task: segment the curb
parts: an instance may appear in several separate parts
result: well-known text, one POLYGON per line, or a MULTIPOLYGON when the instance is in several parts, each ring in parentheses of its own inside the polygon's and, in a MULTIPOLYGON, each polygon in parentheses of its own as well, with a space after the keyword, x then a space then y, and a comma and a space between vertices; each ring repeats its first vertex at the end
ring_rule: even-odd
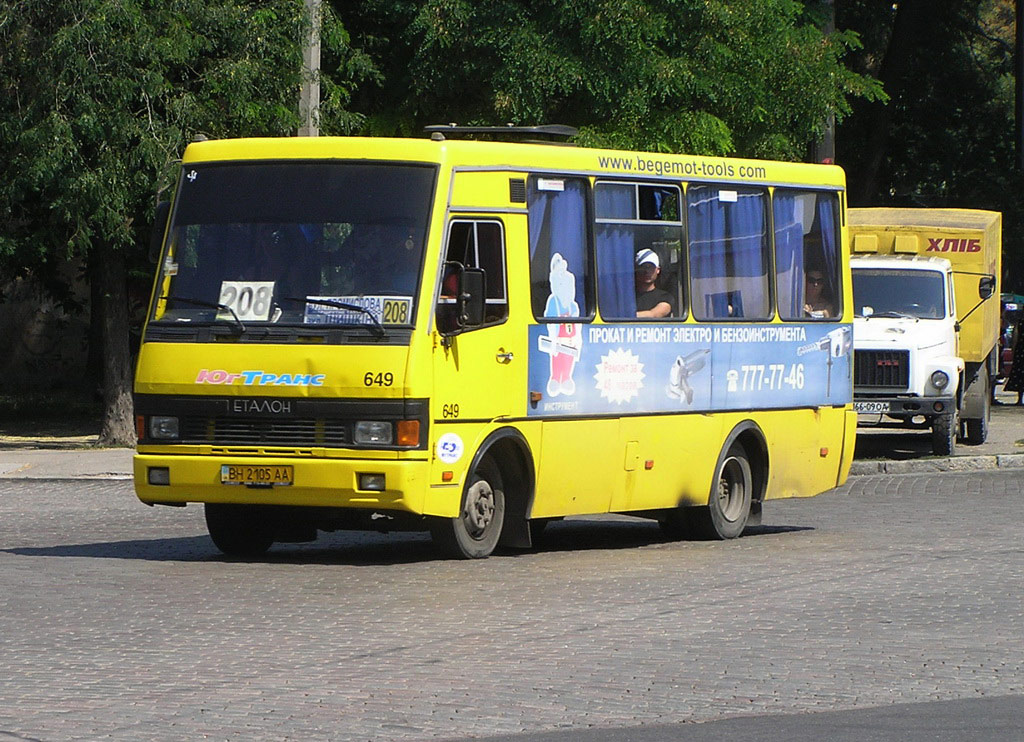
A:
POLYGON ((875 460, 867 461, 854 461, 850 470, 850 475, 930 473, 939 472, 960 472, 1005 469, 1024 469, 1024 454, 998 454, 979 456, 956 456, 947 458, 906 461, 875 460))

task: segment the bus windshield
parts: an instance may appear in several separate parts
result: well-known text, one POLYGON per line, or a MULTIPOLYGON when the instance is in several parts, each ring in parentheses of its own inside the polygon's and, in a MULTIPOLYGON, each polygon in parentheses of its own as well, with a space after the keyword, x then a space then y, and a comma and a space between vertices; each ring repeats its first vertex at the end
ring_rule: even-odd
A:
POLYGON ((859 317, 905 317, 917 319, 940 319, 946 317, 946 304, 944 288, 944 273, 931 270, 906 270, 861 268, 852 270, 855 315, 859 317))
POLYGON ((368 325, 375 329, 412 325, 436 172, 431 166, 336 162, 278 161, 187 165, 183 171, 151 316, 153 322, 188 323, 227 323, 242 331, 250 325, 368 325))

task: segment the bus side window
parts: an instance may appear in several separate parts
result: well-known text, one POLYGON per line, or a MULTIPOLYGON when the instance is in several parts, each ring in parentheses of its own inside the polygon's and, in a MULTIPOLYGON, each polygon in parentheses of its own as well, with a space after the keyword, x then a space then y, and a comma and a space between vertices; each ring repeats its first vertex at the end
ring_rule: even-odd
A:
POLYGON ((673 319, 685 316, 680 295, 683 271, 682 258, 682 219, 680 211, 681 191, 677 186, 644 184, 613 181, 599 181, 595 186, 595 244, 598 267, 598 297, 601 314, 606 319, 673 319))
POLYGON ((771 315, 771 300, 769 276, 768 203, 767 192, 765 188, 691 184, 687 190, 689 264, 694 315, 699 320, 734 319, 769 319, 771 315))
POLYGON ((593 316, 593 298, 592 261, 588 239, 587 194, 590 186, 584 177, 549 177, 531 176, 527 183, 528 223, 529 237, 531 297, 533 313, 536 318, 555 321, 559 318, 573 318, 569 321, 580 321, 593 316))
POLYGON ((779 315, 782 320, 829 319, 841 316, 839 281, 838 197, 835 193, 776 188, 773 195, 773 209, 775 229, 775 249, 776 281, 779 315))
MULTIPOLYGON (((500 323, 508 317, 508 307, 505 259, 504 233, 502 223, 497 221, 453 220, 449 227, 448 244, 445 261, 460 264, 467 268, 482 268, 485 273, 485 325, 500 323)), ((442 306, 446 297, 447 287, 442 284, 441 291, 442 306)))

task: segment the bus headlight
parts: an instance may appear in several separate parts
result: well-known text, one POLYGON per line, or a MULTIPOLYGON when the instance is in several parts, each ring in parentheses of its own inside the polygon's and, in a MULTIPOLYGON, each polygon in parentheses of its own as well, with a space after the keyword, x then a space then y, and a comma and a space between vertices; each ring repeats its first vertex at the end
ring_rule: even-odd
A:
POLYGON ((358 421, 355 426, 354 433, 354 442, 360 444, 367 444, 388 445, 392 443, 393 439, 393 428, 391 422, 377 421, 358 421))
POLYGON ((179 421, 177 417, 171 416, 152 416, 150 419, 150 436, 154 439, 177 439, 179 436, 179 421))
POLYGON ((936 389, 941 391, 947 387, 950 379, 948 373, 938 370, 933 372, 930 378, 930 382, 936 389))

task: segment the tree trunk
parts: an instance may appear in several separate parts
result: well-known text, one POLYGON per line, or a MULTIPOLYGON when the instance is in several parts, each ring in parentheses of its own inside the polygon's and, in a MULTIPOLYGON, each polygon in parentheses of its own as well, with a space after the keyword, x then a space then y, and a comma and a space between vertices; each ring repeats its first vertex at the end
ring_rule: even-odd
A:
POLYGON ((890 99, 887 103, 876 102, 871 107, 867 154, 859 183, 850 189, 850 204, 857 206, 874 205, 879 195, 879 185, 883 177, 883 166, 888 158, 889 136, 893 115, 893 109, 899 105, 899 100, 905 93, 906 72, 913 53, 921 48, 927 41, 922 30, 924 26, 922 20, 925 13, 938 11, 930 0, 903 0, 898 3, 889 43, 879 70, 878 77, 890 99))
POLYGON ((99 445, 133 447, 136 440, 133 416, 132 383, 132 370, 130 365, 127 278, 123 252, 111 249, 100 249, 96 277, 100 283, 103 341, 102 346, 103 372, 104 419, 99 438, 99 445))
POLYGON ((100 398, 103 386, 103 304, 102 297, 103 293, 98 273, 99 256, 95 253, 89 255, 86 260, 86 277, 89 283, 90 293, 90 316, 85 377, 82 381, 83 389, 88 390, 90 402, 100 398))

